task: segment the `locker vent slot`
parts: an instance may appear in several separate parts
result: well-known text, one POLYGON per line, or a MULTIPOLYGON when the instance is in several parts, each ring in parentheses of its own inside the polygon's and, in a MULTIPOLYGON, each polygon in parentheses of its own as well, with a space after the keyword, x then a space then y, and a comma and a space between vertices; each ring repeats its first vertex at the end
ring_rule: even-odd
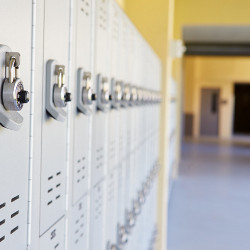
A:
POLYGON ((107 27, 107 11, 105 10, 105 6, 103 3, 99 8, 99 27, 105 31, 107 27))
POLYGON ((52 205, 53 201, 54 201, 58 200, 61 196, 61 190, 60 188, 62 180, 62 172, 60 171, 56 171, 54 175, 50 175, 48 178, 48 185, 49 187, 47 191, 48 198, 47 202, 47 206, 48 206, 52 205))
POLYGON ((123 136, 120 135, 119 140, 119 154, 120 152, 119 156, 122 157, 124 156, 123 149, 124 151, 123 146, 123 142, 124 144, 123 140, 123 136))
POLYGON ((17 211, 12 214, 11 213, 11 218, 12 218, 18 215, 19 214, 19 210, 17 211))
POLYGON ((87 170, 86 166, 87 162, 86 161, 86 157, 82 157, 82 158, 77 160, 77 162, 75 170, 75 177, 76 177, 75 179, 77 184, 81 183, 81 181, 85 180, 87 174, 87 170))
POLYGON ((90 4, 89 0, 81 0, 80 7, 80 9, 83 14, 87 16, 89 16, 90 8, 90 4))
POLYGON ((12 234, 16 231, 17 231, 19 227, 17 225, 16 227, 12 229, 10 233, 12 234))
POLYGON ((13 202, 19 199, 19 195, 16 196, 11 199, 11 202, 13 202))
POLYGON ((113 159, 115 158, 116 153, 116 149, 115 140, 112 140, 109 145, 109 161, 110 159, 112 164, 113 163, 113 159))
POLYGON ((78 203, 76 212, 77 217, 75 219, 74 239, 74 244, 79 244, 85 234, 86 227, 85 226, 87 222, 87 215, 85 214, 86 210, 86 204, 83 203, 85 202, 82 202, 78 203))
POLYGON ((6 205, 6 203, 2 203, 0 206, 0 209, 4 208, 6 205))
POLYGON ((96 168, 97 170, 103 167, 103 162, 104 158, 103 147, 101 147, 97 149, 96 152, 96 168))
MULTIPOLYGON (((3 227, 5 232, 10 232, 10 235, 14 234, 19 228, 19 223, 21 210, 16 209, 19 205, 20 196, 18 195, 16 195, 9 198, 9 202, 4 202, 0 204, 1 213, 0 214, 1 219, 0 224, 0 228, 2 228, 3 227)), ((5 240, 15 241, 16 240, 12 238, 14 237, 9 238, 5 235, 2 235, 0 238, 0 242, 2 242, 5 240)), ((0 249, 2 249, 1 246, 0 249)))
POLYGON ((4 224, 5 223, 5 219, 4 218, 1 222, 0 220, 0 226, 4 224))
POLYGON ((113 5, 113 13, 111 14, 113 14, 112 18, 113 16, 112 20, 113 18, 112 27, 112 37, 114 40, 118 40, 119 38, 119 27, 118 12, 116 9, 116 5, 114 3, 113 5))
POLYGON ((107 194, 108 202, 112 202, 112 201, 114 198, 115 182, 114 178, 114 174, 112 174, 114 173, 110 174, 109 181, 110 179, 108 186, 107 194))
POLYGON ((102 213, 102 205, 103 207, 102 200, 102 189, 99 185, 95 191, 96 192, 97 192, 95 200, 95 217, 94 215, 95 220, 97 220, 101 217, 102 213))

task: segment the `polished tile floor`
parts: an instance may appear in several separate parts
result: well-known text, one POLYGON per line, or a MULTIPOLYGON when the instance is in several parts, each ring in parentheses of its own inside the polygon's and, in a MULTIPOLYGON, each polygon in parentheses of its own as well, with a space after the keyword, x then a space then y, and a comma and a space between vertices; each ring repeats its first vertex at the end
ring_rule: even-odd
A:
POLYGON ((169 205, 168 240, 168 250, 250 250, 250 143, 246 142, 242 143, 217 143, 212 141, 208 142, 186 141, 183 147, 182 159, 178 178, 174 182, 169 205))

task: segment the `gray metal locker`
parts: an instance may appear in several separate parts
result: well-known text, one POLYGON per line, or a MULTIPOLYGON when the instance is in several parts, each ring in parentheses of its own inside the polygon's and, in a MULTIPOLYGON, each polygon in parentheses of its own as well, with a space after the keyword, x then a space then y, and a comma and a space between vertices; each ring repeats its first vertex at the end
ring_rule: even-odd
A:
POLYGON ((108 50, 107 52, 108 44, 108 0, 96 0, 94 3, 94 24, 93 28, 95 32, 94 41, 94 61, 93 88, 96 94, 95 112, 93 112, 92 129, 92 144, 91 149, 92 153, 91 160, 91 193, 90 202, 90 249, 97 250, 101 250, 106 248, 105 229, 105 204, 106 186, 107 158, 108 148, 107 150, 108 130, 108 117, 107 112, 109 109, 109 78, 107 65, 108 61, 108 50))
POLYGON ((53 228, 57 228, 56 238, 58 239, 59 249, 64 249, 65 233, 64 229, 66 205, 67 141, 67 103, 71 100, 71 96, 67 89, 69 85, 68 72, 69 47, 70 9, 70 0, 65 0, 61 1, 57 0, 50 1, 46 0, 44 1, 40 0, 36 2, 33 18, 33 24, 36 28, 35 47, 35 69, 34 80, 35 84, 34 93, 34 129, 33 133, 34 139, 32 203, 31 238, 30 249, 43 249, 47 245, 46 249, 54 249, 55 246, 52 238, 47 235, 53 228))
POLYGON ((69 235, 67 249, 77 250, 89 249, 89 223, 90 207, 89 200, 91 168, 90 169, 91 157, 91 140, 93 104, 95 97, 92 84, 94 80, 91 63, 93 59, 91 54, 93 29, 92 16, 93 11, 92 1, 88 0, 71 0, 71 29, 72 31, 70 60, 71 72, 71 83, 70 90, 73 96, 70 109, 69 126, 69 161, 68 198, 68 225, 69 235))
POLYGON ((29 192, 28 188, 29 170, 29 129, 30 119, 29 114, 31 105, 22 103, 20 96, 23 89, 30 91, 31 81, 31 28, 32 6, 31 1, 24 1, 5 1, 0 10, 1 29, 0 48, 0 65, 1 69, 0 74, 1 87, 0 120, 0 138, 2 145, 0 154, 1 162, 1 172, 0 181, 1 185, 0 200, 0 249, 26 249, 28 234, 27 233, 28 223, 27 217, 28 213, 28 196, 29 192))

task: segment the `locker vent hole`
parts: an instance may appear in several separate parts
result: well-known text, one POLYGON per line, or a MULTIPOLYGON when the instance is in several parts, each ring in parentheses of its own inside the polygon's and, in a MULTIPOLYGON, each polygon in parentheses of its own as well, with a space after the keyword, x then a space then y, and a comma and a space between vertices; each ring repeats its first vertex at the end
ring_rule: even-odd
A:
POLYGON ((102 200, 102 194, 101 192, 102 190, 100 186, 98 186, 97 191, 98 192, 96 196, 95 203, 95 220, 98 220, 102 214, 102 205, 103 207, 102 200))
POLYGON ((6 203, 2 203, 0 206, 0 209, 4 208, 6 205, 6 203))
POLYGON ((115 157, 116 153, 116 149, 115 140, 113 140, 110 142, 109 149, 109 161, 110 159, 112 164, 115 157))
POLYGON ((12 234, 16 231, 17 231, 19 227, 17 226, 11 230, 10 233, 12 234))
MULTIPOLYGON (((4 202, 0 204, 0 209, 2 209, 4 214, 0 214, 1 217, 5 216, 4 217, 6 218, 1 219, 0 223, 0 227, 5 227, 3 226, 10 227, 10 228, 5 229, 5 231, 8 230, 6 231, 11 230, 9 231, 11 235, 15 233, 19 228, 19 226, 15 224, 13 228, 13 224, 19 223, 18 222, 18 217, 20 213, 20 210, 13 211, 12 204, 13 205, 18 206, 18 204, 16 204, 20 198, 20 197, 21 196, 17 195, 10 198, 9 202, 4 202), (5 209, 3 209, 7 206, 9 206, 5 209), (4 213, 8 213, 7 215, 4 213), (8 212, 12 211, 11 213, 8 212), (9 225, 10 223, 10 226, 9 225)), ((4 235, 0 237, 0 242, 3 242, 5 239, 6 241, 6 235, 4 235)))
POLYGON ((47 206, 50 206, 53 202, 54 201, 58 200, 61 196, 60 192, 62 191, 58 188, 61 186, 62 177, 62 173, 61 171, 57 171, 54 175, 49 176, 48 179, 49 189, 47 191, 48 197, 47 206))
POLYGON ((90 6, 90 5, 89 1, 86 1, 82 0, 80 8, 81 11, 84 15, 89 16, 90 6))
POLYGON ((101 147, 97 149, 96 152, 96 169, 99 169, 103 167, 103 160, 104 156, 103 153, 104 155, 103 151, 103 147, 101 147))
POLYGON ((105 6, 100 6, 99 11, 99 27, 104 30, 106 30, 107 26, 107 12, 103 7, 105 6))
POLYGON ((114 198, 115 182, 114 180, 114 176, 112 173, 110 176, 110 181, 108 185, 108 201, 111 202, 112 202, 112 201, 114 198))
POLYGON ((76 178, 75 179, 77 184, 78 184, 82 181, 85 180, 87 173, 86 163, 86 159, 87 158, 83 157, 77 160, 77 161, 75 173, 76 178))
POLYGON ((81 210, 77 210, 81 213, 78 217, 75 222, 75 228, 76 226, 75 233, 75 244, 79 244, 78 243, 83 236, 84 236, 85 226, 85 221, 86 219, 84 213, 85 212, 82 203, 80 203, 79 209, 81 210))

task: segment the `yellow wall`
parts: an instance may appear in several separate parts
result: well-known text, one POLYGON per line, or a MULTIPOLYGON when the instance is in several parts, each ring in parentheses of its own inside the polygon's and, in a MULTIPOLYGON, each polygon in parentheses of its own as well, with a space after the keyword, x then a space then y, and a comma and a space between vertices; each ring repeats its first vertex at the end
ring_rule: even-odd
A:
POLYGON ((161 59, 163 62, 166 58, 167 41, 168 19, 168 10, 169 0, 159 0, 155 1, 149 0, 124 0, 124 9, 127 14, 141 33, 149 43, 161 59))
POLYGON ((234 94, 233 89, 234 83, 250 83, 250 57, 207 57, 193 56, 191 57, 187 56, 184 60, 184 66, 185 76, 184 80, 185 84, 185 92, 184 99, 185 97, 184 113, 194 113, 194 135, 199 136, 200 112, 200 98, 201 88, 208 87, 220 88, 220 100, 223 100, 227 102, 226 104, 220 104, 219 115, 219 136, 222 138, 230 138, 232 134, 233 115, 234 105, 234 94))
POLYGON ((208 24, 212 25, 221 24, 225 25, 228 24, 250 24, 250 0, 175 0, 175 18, 174 33, 174 37, 178 39, 182 37, 181 33, 181 29, 183 25, 196 24, 208 24))

